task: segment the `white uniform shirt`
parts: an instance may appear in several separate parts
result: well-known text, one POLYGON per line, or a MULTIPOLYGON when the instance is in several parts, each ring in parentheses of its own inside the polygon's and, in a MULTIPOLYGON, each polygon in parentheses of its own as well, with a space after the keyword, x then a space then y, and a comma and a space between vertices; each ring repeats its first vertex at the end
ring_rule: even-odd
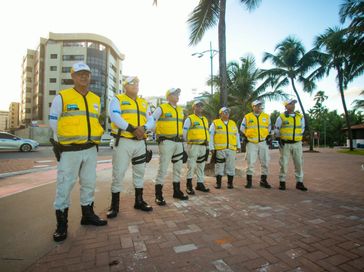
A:
MULTIPOLYGON (((120 106, 120 102, 118 98, 116 96, 112 98, 112 99, 109 106, 109 111, 110 119, 116 126, 122 130, 126 130, 129 124, 129 123, 124 120, 121 116, 120 106)), ((153 118, 152 115, 149 105, 148 105, 146 114, 147 122, 145 125, 146 129, 149 130, 153 128, 155 123, 153 118)))
POLYGON ((63 106, 62 99, 61 95, 57 94, 59 95, 56 95, 51 105, 49 116, 49 122, 50 126, 53 131, 54 136, 52 137, 56 140, 54 141, 58 141, 57 133, 58 123, 59 118, 62 113, 63 110, 62 107, 63 106))
MULTIPOLYGON (((210 137, 209 148, 210 150, 214 150, 214 142, 215 126, 213 121, 210 126, 209 133, 210 133, 210 137)), ((237 148, 239 149, 241 148, 240 137, 239 133, 237 130, 236 137, 237 143, 237 148)), ((226 126, 228 123, 228 121, 223 121, 226 126)))

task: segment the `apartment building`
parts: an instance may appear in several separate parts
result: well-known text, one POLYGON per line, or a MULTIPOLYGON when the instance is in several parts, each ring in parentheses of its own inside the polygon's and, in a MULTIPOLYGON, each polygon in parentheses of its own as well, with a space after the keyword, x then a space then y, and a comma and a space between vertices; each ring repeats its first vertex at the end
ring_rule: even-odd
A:
POLYGON ((8 116, 9 112, 7 111, 0 111, 0 131, 3 131, 8 130, 9 126, 8 125, 8 116))
POLYGON ((105 112, 112 97, 122 89, 121 85, 122 81, 122 62, 125 57, 118 49, 111 40, 100 35, 87 33, 49 33, 49 38, 40 38, 40 42, 36 50, 32 50, 28 49, 26 55, 23 59, 23 64, 21 111, 21 124, 28 126, 33 120, 40 124, 48 124, 49 109, 54 98, 60 90, 69 88, 73 86, 73 82, 70 75, 70 69, 75 62, 83 61, 90 66, 92 73, 90 88, 93 92, 100 96, 101 100, 101 112, 105 114, 105 122, 104 126, 109 129, 110 125, 108 124, 105 112))
POLYGON ((15 129, 19 127, 19 109, 20 103, 16 102, 11 102, 11 104, 9 106, 8 122, 8 126, 9 130, 15 129))

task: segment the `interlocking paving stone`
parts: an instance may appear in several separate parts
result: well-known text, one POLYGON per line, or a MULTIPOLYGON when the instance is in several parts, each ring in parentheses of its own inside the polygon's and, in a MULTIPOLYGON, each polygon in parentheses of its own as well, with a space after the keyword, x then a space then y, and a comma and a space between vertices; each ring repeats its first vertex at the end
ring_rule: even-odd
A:
POLYGON ((198 247, 194 244, 188 244, 186 245, 177 246, 173 247, 173 248, 176 253, 188 252, 189 251, 196 250, 197 248, 198 247))

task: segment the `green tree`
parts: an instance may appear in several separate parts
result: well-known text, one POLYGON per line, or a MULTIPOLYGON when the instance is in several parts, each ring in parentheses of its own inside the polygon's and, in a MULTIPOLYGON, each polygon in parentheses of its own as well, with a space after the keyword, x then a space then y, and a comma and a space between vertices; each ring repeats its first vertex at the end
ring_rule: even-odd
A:
POLYGON ((354 52, 353 50, 353 46, 356 42, 356 38, 347 34, 336 26, 335 28, 329 28, 322 34, 317 37, 314 42, 316 47, 321 50, 322 57, 325 61, 322 67, 325 69, 327 76, 331 70, 335 70, 337 83, 344 111, 346 121, 346 125, 348 129, 348 134, 350 150, 353 150, 352 133, 350 125, 350 121, 346 104, 345 95, 344 91, 347 89, 349 83, 355 78, 363 73, 364 69, 364 61, 358 62, 358 55, 364 53, 354 52))
MULTIPOLYGON (((364 99, 357 99, 353 101, 354 107, 354 108, 358 109, 363 108, 364 110, 364 99)), ((362 90, 360 94, 360 96, 364 96, 364 90, 362 90)))
MULTIPOLYGON (((308 117, 305 112, 300 96, 296 87, 296 82, 302 83, 304 92, 312 93, 315 87, 316 87, 314 82, 315 76, 321 72, 321 67, 318 65, 319 61, 317 52, 315 49, 306 52, 304 47, 301 41, 291 36, 290 35, 276 46, 275 51, 277 51, 276 55, 265 52, 263 56, 263 62, 270 60, 275 67, 267 70, 263 71, 262 76, 270 80, 275 89, 278 90, 290 84, 296 96, 303 114, 305 117, 306 130, 310 132, 308 117), (311 74, 307 73, 311 72, 311 74)), ((310 141, 310 151, 314 150, 313 149, 312 141, 310 141)))
POLYGON ((326 118, 328 111, 327 107, 324 106, 323 103, 326 99, 327 101, 328 96, 325 95, 324 91, 319 91, 315 94, 314 101, 315 99, 315 104, 313 108, 308 111, 310 119, 311 129, 316 132, 319 132, 320 136, 320 143, 327 144, 326 140, 327 136, 327 125, 326 118))
MULTIPOLYGON (((221 106, 227 106, 227 78, 226 55, 226 28, 225 24, 226 4, 226 0, 200 0, 198 5, 194 9, 189 16, 187 22, 190 28, 190 46, 195 45, 199 43, 208 29, 214 26, 218 23, 219 58, 219 62, 220 90, 220 102, 221 106)), ((248 10, 252 10, 257 7, 261 0, 239 0, 248 10)))

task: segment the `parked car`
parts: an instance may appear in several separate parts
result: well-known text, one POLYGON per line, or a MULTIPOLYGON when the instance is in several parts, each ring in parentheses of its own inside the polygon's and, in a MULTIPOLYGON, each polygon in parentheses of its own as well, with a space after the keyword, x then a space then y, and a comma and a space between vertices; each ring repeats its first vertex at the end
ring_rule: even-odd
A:
POLYGON ((270 149, 279 149, 279 142, 277 140, 273 140, 270 145, 270 149))
POLYGON ((39 144, 38 142, 30 139, 21 138, 15 135, 5 132, 0 132, 0 150, 18 150, 24 152, 29 152, 38 148, 39 144))

